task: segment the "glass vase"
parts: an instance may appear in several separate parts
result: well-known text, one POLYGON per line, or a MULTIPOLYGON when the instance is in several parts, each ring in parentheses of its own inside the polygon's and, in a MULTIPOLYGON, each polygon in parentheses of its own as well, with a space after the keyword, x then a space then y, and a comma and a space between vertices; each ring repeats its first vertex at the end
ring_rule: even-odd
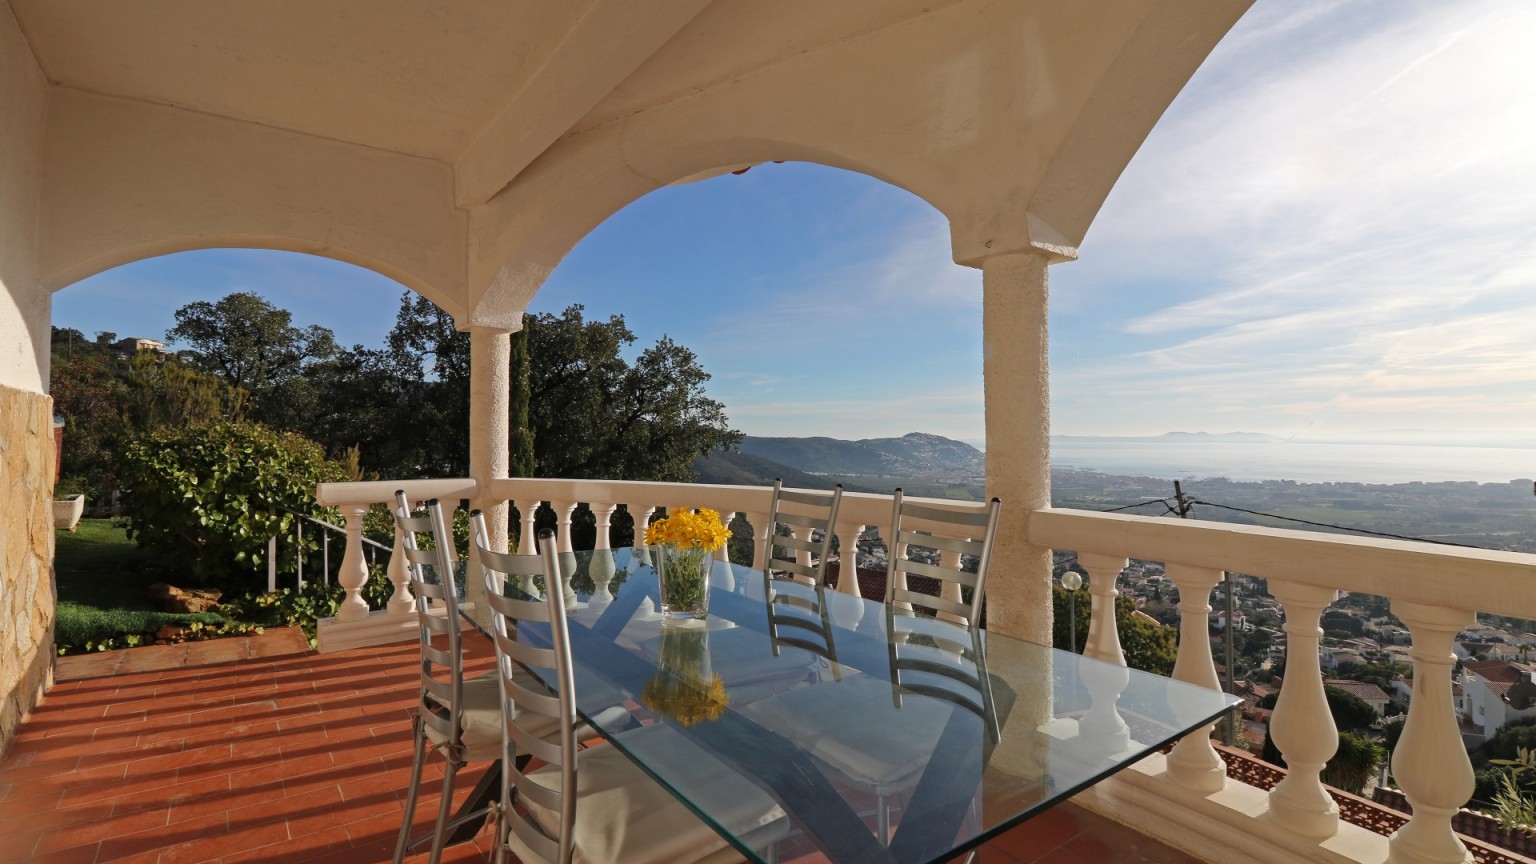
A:
POLYGON ((709 602, 709 579, 712 562, 711 552, 704 548, 663 545, 655 549, 661 612, 665 618, 706 618, 709 602))

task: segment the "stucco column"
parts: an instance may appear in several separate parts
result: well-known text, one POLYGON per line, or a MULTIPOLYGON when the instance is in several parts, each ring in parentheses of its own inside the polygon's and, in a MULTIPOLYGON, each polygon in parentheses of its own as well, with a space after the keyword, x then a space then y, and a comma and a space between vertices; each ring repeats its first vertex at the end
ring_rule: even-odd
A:
POLYGON ((989 572, 986 614, 988 629, 1046 645, 1051 643, 1051 550, 1030 545, 1026 531, 1030 512, 1050 505, 1047 255, 1031 252, 1013 252, 989 257, 982 263, 983 281, 984 379, 987 495, 1001 499, 1000 520, 989 572))
MULTIPOLYGON (((509 464, 509 420, 510 330, 471 329, 470 420, 470 474, 477 484, 477 495, 471 506, 483 511, 489 536, 496 551, 507 551, 508 506, 505 500, 497 500, 488 492, 491 480, 507 477, 509 464)), ((476 604, 476 617, 481 620, 485 614, 484 579, 472 544, 470 553, 465 594, 466 601, 476 604)))

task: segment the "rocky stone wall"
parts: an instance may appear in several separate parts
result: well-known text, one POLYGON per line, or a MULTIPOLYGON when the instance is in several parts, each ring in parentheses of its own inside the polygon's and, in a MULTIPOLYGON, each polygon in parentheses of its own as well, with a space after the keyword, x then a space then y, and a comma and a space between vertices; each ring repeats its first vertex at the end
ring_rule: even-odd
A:
POLYGON ((52 678, 56 597, 53 575, 54 535, 51 510, 52 484, 55 458, 52 430, 52 401, 50 397, 0 385, 0 493, 5 496, 0 508, 0 755, 7 749, 19 724, 41 699, 52 678))

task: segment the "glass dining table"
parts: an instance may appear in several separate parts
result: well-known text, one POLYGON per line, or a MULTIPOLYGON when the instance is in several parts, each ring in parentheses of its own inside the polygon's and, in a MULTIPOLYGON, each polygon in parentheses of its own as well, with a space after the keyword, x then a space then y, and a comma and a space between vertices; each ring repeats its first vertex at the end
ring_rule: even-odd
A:
MULTIPOLYGON (((1221 692, 942 620, 915 615, 837 591, 768 578, 760 571, 716 560, 712 568, 708 617, 681 621, 662 618, 652 552, 643 548, 563 553, 578 713, 656 781, 659 794, 672 794, 753 863, 820 852, 828 861, 909 864, 949 861, 1215 719, 1239 700, 1221 692), (771 818, 713 794, 695 765, 703 752, 759 788, 778 805, 771 818), (679 735, 625 735, 648 724, 667 724, 679 735), (684 747, 655 746, 656 741, 680 741, 684 747)), ((516 638, 547 646, 548 626, 524 622, 516 638)), ((539 596, 541 578, 507 589, 539 596)), ((532 669, 547 682, 551 670, 532 669)))

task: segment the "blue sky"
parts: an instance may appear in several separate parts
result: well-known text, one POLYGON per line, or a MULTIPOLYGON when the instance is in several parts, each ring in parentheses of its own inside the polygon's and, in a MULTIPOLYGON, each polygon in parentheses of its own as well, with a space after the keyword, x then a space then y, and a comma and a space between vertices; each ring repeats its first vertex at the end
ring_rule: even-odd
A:
MULTIPOLYGON (((1105 204, 1076 261, 1052 268, 1053 430, 1061 434, 1141 435, 1173 430, 1256 431, 1303 439, 1369 436, 1384 430, 1422 429, 1435 436, 1530 434, 1536 388, 1536 66, 1528 58, 1536 6, 1524 0, 1294 2, 1260 1, 1214 52, 1148 139, 1105 204)), ((659 190, 614 216, 579 245, 535 298, 534 312, 584 303, 590 315, 624 314, 643 344, 667 334, 698 352, 735 426, 750 434, 870 437, 925 431, 973 441, 982 439, 980 273, 952 264, 945 220, 919 199, 873 179, 812 165, 770 163, 740 175, 659 190)), ((90 278, 55 295, 56 325, 157 337, 182 303, 256 290, 306 323, 330 326, 344 343, 378 344, 390 326, 403 288, 375 274, 325 259, 257 250, 212 250, 143 261, 90 278)))

